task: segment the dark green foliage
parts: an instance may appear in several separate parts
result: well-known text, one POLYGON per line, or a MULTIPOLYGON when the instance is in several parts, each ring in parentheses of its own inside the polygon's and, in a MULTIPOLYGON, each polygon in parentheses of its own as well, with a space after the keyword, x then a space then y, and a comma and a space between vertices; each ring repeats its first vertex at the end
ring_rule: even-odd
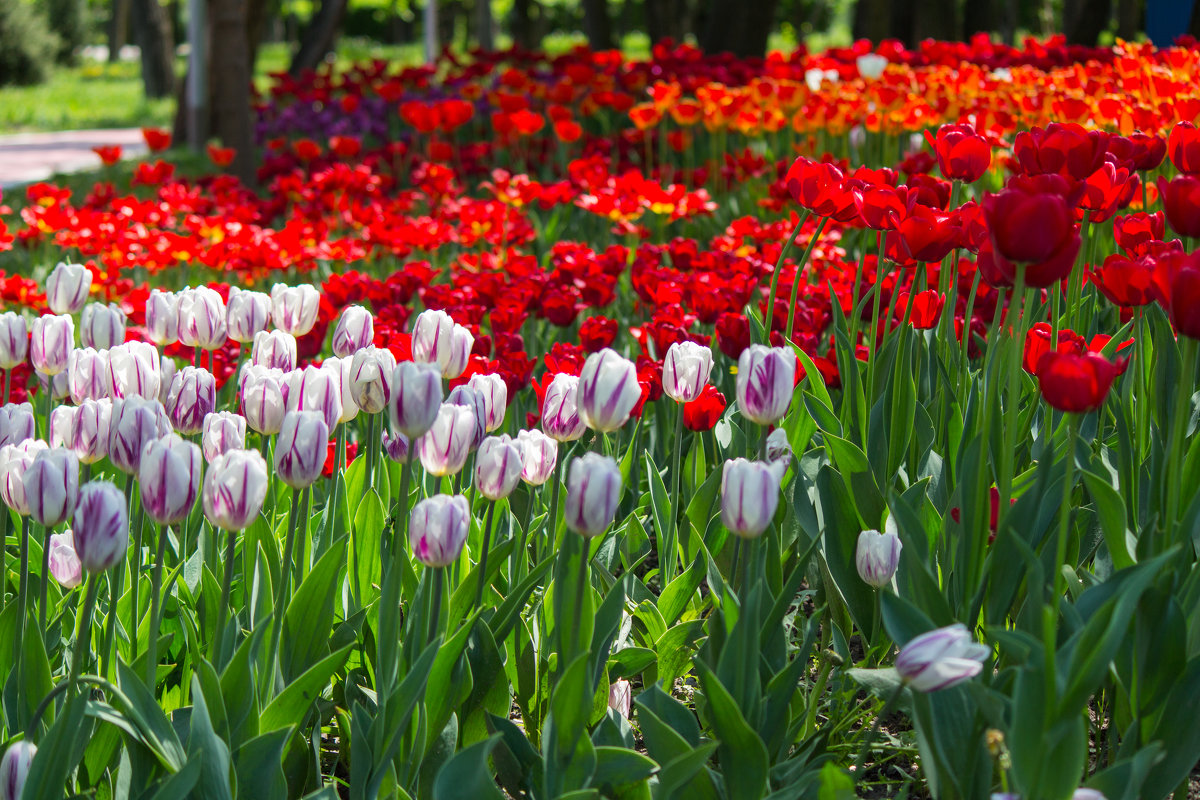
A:
POLYGON ((32 6, 19 0, 15 2, 0 3, 0 85, 28 85, 42 82, 47 78, 60 44, 59 38, 50 31, 46 19, 32 6))

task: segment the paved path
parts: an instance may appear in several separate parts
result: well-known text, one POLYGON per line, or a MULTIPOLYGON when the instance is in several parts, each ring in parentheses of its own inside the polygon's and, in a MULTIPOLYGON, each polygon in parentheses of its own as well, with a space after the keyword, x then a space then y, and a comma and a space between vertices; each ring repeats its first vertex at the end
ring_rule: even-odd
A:
POLYGON ((100 159, 91 149, 96 146, 121 145, 124 157, 140 156, 147 151, 140 129, 110 129, 21 134, 0 136, 0 189, 10 189, 30 183, 45 180, 55 174, 97 168, 101 165, 100 159))

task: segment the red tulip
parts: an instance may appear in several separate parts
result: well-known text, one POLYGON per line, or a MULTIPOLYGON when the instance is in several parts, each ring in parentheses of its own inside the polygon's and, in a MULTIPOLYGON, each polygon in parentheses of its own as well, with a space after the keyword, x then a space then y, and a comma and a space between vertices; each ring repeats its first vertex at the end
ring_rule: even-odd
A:
POLYGON ((953 249, 959 245, 961 238, 961 230, 954 215, 948 215, 922 205, 913 205, 912 210, 899 226, 899 246, 912 260, 930 263, 940 261, 953 249))
MULTIPOLYGON (((1033 287, 1046 287, 1067 276, 1070 272, 1081 243, 1072 208, 1061 194, 1031 191, 1015 183, 998 194, 984 196, 983 205, 991 236, 991 265, 1007 284, 1012 284, 1016 274, 1016 264, 1026 264, 1026 284, 1033 287)), ((986 252, 980 252, 981 269, 986 252)))
POLYGON ((1192 174, 1200 172, 1200 132, 1189 120, 1177 123, 1170 133, 1167 142, 1167 148, 1171 162, 1181 173, 1192 174))
POLYGON ((122 147, 119 145, 111 145, 107 146, 96 146, 91 149, 97 154, 105 166, 110 166, 118 162, 122 156, 122 147))
POLYGON ((866 226, 876 230, 895 230, 907 213, 906 198, 895 189, 885 185, 861 184, 851 192, 857 212, 866 226))
POLYGON ((1112 160, 1107 160, 1085 182, 1081 207, 1092 211, 1089 218, 1092 223, 1106 222, 1118 209, 1127 207, 1140 187, 1140 178, 1126 166, 1117 166, 1112 160))
POLYGON ((925 135, 936 155, 941 172, 948 179, 972 183, 979 179, 987 170, 991 162, 991 147, 985 138, 977 134, 971 126, 963 124, 957 125, 947 125, 940 126, 934 138, 927 131, 925 135))
POLYGON ((1192 237, 1200 236, 1200 178, 1189 175, 1182 175, 1168 182, 1164 177, 1160 176, 1157 183, 1166 217, 1173 230, 1183 236, 1192 237))
POLYGON ((1114 232, 1116 243, 1121 249, 1130 254, 1139 255, 1148 242, 1163 239, 1165 235, 1165 215, 1160 211, 1152 214, 1143 212, 1124 216, 1117 216, 1114 220, 1114 232))
POLYGON ((727 404, 725 396, 712 385, 707 383, 698 398, 683 405, 684 425, 691 431, 703 431, 712 429, 725 411, 727 404))
POLYGON ((586 319, 581 323, 579 333, 580 343, 588 353, 593 353, 612 345, 618 333, 618 325, 616 321, 602 316, 594 316, 586 319))
POLYGON ((220 147, 209 143, 206 148, 208 156, 215 166, 224 168, 229 165, 233 160, 236 154, 236 149, 229 147, 220 147))
MULTIPOLYGON (((1038 322, 1028 331, 1024 348, 1022 365, 1025 370, 1034 375, 1041 356, 1050 351, 1052 328, 1050 324, 1045 322, 1038 322)), ((1058 334, 1057 352, 1064 353, 1082 354, 1087 350, 1083 337, 1068 329, 1061 329, 1058 334)))
MULTIPOLYGON (((922 330, 932 329, 937 326, 945 303, 946 297, 934 289, 928 289, 917 293, 912 299, 912 308, 909 321, 915 329, 922 330)), ((907 309, 909 301, 909 293, 905 292, 900 294, 897 300, 899 309, 907 309)))
POLYGON ((1166 157, 1167 144, 1161 137, 1134 131, 1129 137, 1111 136, 1107 150, 1123 164, 1140 171, 1148 171, 1157 168, 1166 157))
POLYGON ((853 194, 845 185, 843 172, 832 164, 801 157, 792 164, 785 177, 785 184, 795 200, 818 215, 846 222, 854 220, 858 215, 853 194))
POLYGON ((142 130, 143 137, 148 147, 151 152, 159 152, 167 149, 171 146, 172 136, 170 132, 164 129, 149 127, 144 127, 142 130))
POLYGON ((1028 175, 1059 174, 1077 181, 1084 181, 1102 165, 1109 141, 1110 134, 1096 130, 1087 130, 1080 125, 1072 123, 1052 123, 1044 129, 1037 127, 1017 134, 1014 140, 1013 153, 1023 172, 1028 175))
POLYGON ((1124 365, 1122 360, 1115 364, 1097 353, 1089 352, 1080 354, 1049 351, 1042 355, 1037 366, 1036 373, 1043 396, 1054 409, 1070 413, 1085 413, 1101 408, 1116 377, 1122 372, 1124 365))
POLYGON ((1168 253, 1157 259, 1152 292, 1159 301, 1168 311, 1171 321, 1181 335, 1200 339, 1200 251, 1189 254, 1178 252, 1168 253))
POLYGON ((716 323, 716 332, 719 349, 728 357, 737 360, 741 354, 751 343, 749 324, 745 317, 740 314, 726 312, 721 314, 716 323))
POLYGON ((1120 254, 1112 254, 1106 258, 1102 265, 1091 272, 1091 280, 1105 297, 1115 304, 1124 307, 1133 307, 1147 305, 1155 299, 1154 285, 1155 261, 1147 257, 1134 260, 1120 254))

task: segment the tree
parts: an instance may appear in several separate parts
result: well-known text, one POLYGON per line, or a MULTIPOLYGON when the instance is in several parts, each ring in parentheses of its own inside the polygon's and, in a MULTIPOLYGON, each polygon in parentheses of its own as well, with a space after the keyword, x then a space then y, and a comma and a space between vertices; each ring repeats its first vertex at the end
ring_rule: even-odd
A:
POLYGON ((127 41, 129 21, 130 0, 113 0, 111 10, 108 33, 108 63, 116 63, 120 57, 120 51, 127 41))
POLYGON ((711 53, 728 52, 741 57, 765 56, 769 36, 773 23, 778 0, 758 0, 748 3, 744 0, 711 0, 708 17, 701 43, 704 50, 711 53))
POLYGON ((1108 28, 1112 13, 1112 0, 1074 0, 1063 5, 1063 29, 1070 43, 1094 46, 1098 43, 1100 35, 1108 28))
POLYGON ((583 0, 584 30, 590 45, 597 50, 613 49, 613 43, 611 21, 608 14, 607 0, 583 0))
POLYGON ((322 0, 319 9, 304 33, 299 47, 289 67, 289 74, 296 75, 307 69, 315 69, 332 50, 342 24, 349 0, 322 0))
POLYGON ((135 40, 141 50, 142 73, 145 95, 149 98, 159 98, 171 95, 175 87, 174 60, 174 45, 169 20, 158 0, 132 0, 132 16, 135 40))
POLYGON ((246 183, 252 184, 255 178, 256 158, 254 145, 250 90, 252 73, 249 57, 250 50, 247 36, 248 0, 213 0, 211 8, 211 61, 213 130, 224 146, 235 148, 236 154, 231 170, 246 183))

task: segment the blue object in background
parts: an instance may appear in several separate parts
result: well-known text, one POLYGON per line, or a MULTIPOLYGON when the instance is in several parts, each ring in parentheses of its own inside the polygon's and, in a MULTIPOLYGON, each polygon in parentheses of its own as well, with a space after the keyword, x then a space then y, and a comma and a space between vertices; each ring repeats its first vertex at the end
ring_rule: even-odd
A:
POLYGON ((1145 28, 1148 38, 1158 47, 1170 46, 1178 36, 1188 32, 1193 3, 1189 0, 1147 0, 1145 28))

